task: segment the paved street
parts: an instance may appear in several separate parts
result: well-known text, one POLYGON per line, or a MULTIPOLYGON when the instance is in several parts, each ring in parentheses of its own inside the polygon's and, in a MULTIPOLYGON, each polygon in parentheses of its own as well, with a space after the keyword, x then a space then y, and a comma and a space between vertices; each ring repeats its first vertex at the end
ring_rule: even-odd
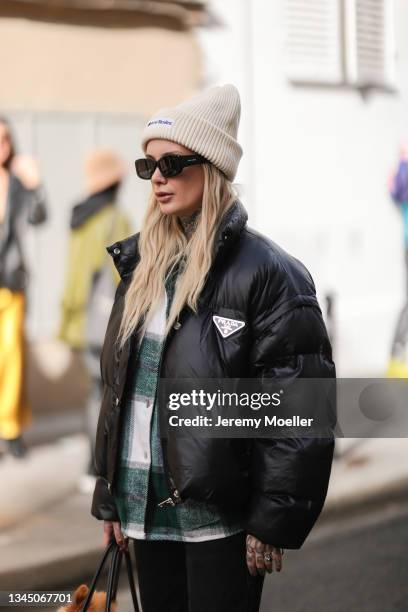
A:
MULTIPOLYGON (((302 551, 286 551, 284 571, 266 578, 261 612, 316 612, 383 612, 408 610, 407 562, 408 518, 407 438, 385 439, 343 439, 339 448, 340 454, 334 465, 325 510, 302 551)), ((0 520, 0 582, 7 589, 35 589, 65 588, 71 591, 81 582, 88 581, 101 555, 101 525, 90 516, 91 496, 78 493, 77 481, 87 462, 88 447, 85 436, 79 433, 83 422, 81 413, 73 411, 58 415, 41 415, 27 437, 31 448, 29 457, 21 461, 6 456, 0 463, 0 478, 8 493, 2 505, 0 520)), ((120 612, 132 611, 129 594, 123 589, 119 600, 120 612)))
MULTIPOLYGON (((371 612, 406 611, 408 607, 408 495, 404 501, 381 503, 374 506, 361 506, 358 514, 344 518, 338 513, 322 516, 302 550, 285 552, 283 573, 266 576, 261 612, 371 612)), ((41 579, 43 583, 71 590, 81 581, 87 581, 87 568, 94 568, 103 549, 96 550, 100 545, 99 525, 89 517, 89 498, 77 495, 62 505, 56 505, 45 514, 41 511, 28 521, 23 531, 3 532, 2 539, 16 537, 15 543, 9 551, 6 542, 2 541, 7 559, 6 567, 21 557, 21 543, 26 540, 31 543, 25 550, 25 562, 29 568, 43 556, 47 559, 47 548, 57 547, 63 560, 54 564, 41 579), (73 573, 71 558, 75 558, 79 577, 65 585, 60 570, 55 574, 57 566, 65 563, 70 568, 67 576, 73 573), (79 549, 81 543, 93 554, 87 557, 79 549), (52 540, 44 539, 44 531, 51 529, 52 540), (61 525, 65 525, 66 539, 61 530, 61 525), (42 548, 41 540, 48 543, 42 548), (73 532, 72 519, 76 525, 73 532)), ((49 447, 49 463, 53 470, 67 470, 63 462, 68 462, 72 474, 74 462, 77 472, 86 450, 83 437, 66 438, 63 446, 49 447)), ((132 612, 129 591, 122 589, 119 598, 119 612, 132 612)), ((45 460, 46 447, 39 447, 34 454, 35 463, 45 460)), ((23 469, 23 463, 15 463, 14 470, 23 469)), ((357 462, 355 469, 366 469, 357 462)), ((346 478, 346 471, 336 475, 346 478)), ((21 589, 27 582, 21 578, 21 589)))
MULTIPOLYGON (((266 576, 261 612, 405 612, 408 608, 408 505, 397 504, 389 506, 369 516, 363 515, 344 521, 338 521, 316 527, 313 535, 301 551, 286 551, 284 556, 285 566, 281 574, 274 574, 266 576)), ((132 612, 131 596, 126 591, 121 591, 119 600, 121 612, 132 612)))
POLYGON ((314 538, 300 552, 286 551, 285 571, 267 578, 261 612, 304 612, 312 610, 316 612, 373 612, 406 611, 408 607, 408 507, 394 506, 372 517, 362 516, 338 525, 334 523, 316 530, 314 538))

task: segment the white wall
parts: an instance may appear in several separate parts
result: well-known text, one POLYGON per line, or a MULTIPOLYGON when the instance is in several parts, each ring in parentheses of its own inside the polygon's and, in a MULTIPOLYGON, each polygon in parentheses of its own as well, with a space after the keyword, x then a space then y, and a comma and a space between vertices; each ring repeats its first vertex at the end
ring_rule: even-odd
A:
POLYGON ((208 81, 212 83, 234 82, 242 92, 242 124, 240 136, 245 152, 238 180, 244 181, 245 191, 244 202, 249 212, 250 224, 265 233, 305 263, 314 277, 322 305, 326 291, 336 291, 337 331, 336 360, 340 375, 375 374, 383 376, 396 317, 402 304, 405 284, 403 261, 402 222, 387 194, 386 182, 390 169, 396 160, 399 142, 408 132, 407 118, 408 100, 408 4, 402 0, 396 0, 397 93, 374 92, 365 101, 357 91, 327 88, 294 87, 287 81, 285 70, 284 0, 251 0, 212 0, 212 9, 224 25, 210 31, 200 30, 199 36, 206 59, 208 81))

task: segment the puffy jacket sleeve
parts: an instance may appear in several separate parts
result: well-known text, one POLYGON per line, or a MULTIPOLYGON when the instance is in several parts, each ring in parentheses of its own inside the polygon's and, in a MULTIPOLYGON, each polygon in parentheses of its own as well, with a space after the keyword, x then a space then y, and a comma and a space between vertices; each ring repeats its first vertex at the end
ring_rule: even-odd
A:
MULTIPOLYGON (((253 440, 251 466, 252 490, 246 528, 247 532, 272 545, 290 549, 300 548, 321 512, 327 492, 334 449, 334 436, 330 432, 328 437, 312 438, 266 438, 253 440)), ((262 284, 262 295, 257 295, 253 324, 253 340, 250 357, 253 377, 277 379, 290 382, 298 378, 335 378, 335 366, 332 360, 331 347, 318 303, 315 295, 313 282, 307 270, 296 260, 295 276, 291 271, 281 271, 270 276, 269 290, 262 284), (274 299, 277 294, 281 299, 274 299)), ((327 404, 330 424, 335 428, 335 401, 332 397, 327 404)))
POLYGON ((100 520, 115 521, 120 521, 115 501, 113 496, 108 489, 108 482, 103 476, 98 476, 96 481, 91 508, 91 514, 96 518, 100 520))
POLYGON ((115 451, 109 447, 108 436, 108 423, 113 403, 112 396, 113 392, 112 385, 112 361, 114 357, 113 341, 117 336, 122 311, 117 311, 117 304, 120 296, 123 297, 124 291, 124 284, 121 280, 116 290, 114 303, 107 329, 101 355, 101 368, 102 398, 96 433, 95 454, 94 464, 97 477, 91 508, 91 514, 99 520, 120 521, 114 496, 109 489, 108 472, 108 454, 112 455, 115 451))
POLYGON ((111 401, 111 391, 110 387, 102 375, 103 393, 101 407, 98 420, 95 445, 95 449, 94 466, 97 477, 92 501, 91 514, 99 520, 119 521, 119 517, 114 497, 110 490, 107 476, 108 472, 108 435, 106 424, 107 418, 107 414, 111 401))
POLYGON ((107 415, 107 411, 110 404, 111 390, 109 385, 102 375, 103 391, 101 408, 98 420, 96 436, 94 465, 97 477, 93 497, 91 509, 91 514, 96 518, 100 520, 119 521, 119 517, 114 497, 109 488, 109 482, 107 478, 108 468, 107 469, 108 455, 108 439, 106 425, 107 415))

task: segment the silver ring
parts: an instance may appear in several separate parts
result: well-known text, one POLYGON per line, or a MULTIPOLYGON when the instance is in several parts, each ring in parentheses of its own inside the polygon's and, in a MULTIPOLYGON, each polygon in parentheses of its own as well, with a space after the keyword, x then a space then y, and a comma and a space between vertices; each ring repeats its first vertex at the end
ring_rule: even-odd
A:
POLYGON ((271 562, 272 559, 271 554, 267 553, 265 553, 264 556, 264 560, 267 562, 271 562))

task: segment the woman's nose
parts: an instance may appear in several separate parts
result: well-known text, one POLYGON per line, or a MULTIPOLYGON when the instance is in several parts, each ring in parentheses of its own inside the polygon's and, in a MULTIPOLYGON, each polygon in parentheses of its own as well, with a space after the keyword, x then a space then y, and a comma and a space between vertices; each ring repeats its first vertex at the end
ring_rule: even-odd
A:
POLYGON ((162 175, 158 167, 157 166, 151 178, 151 181, 154 183, 161 184, 166 182, 166 178, 162 175))

